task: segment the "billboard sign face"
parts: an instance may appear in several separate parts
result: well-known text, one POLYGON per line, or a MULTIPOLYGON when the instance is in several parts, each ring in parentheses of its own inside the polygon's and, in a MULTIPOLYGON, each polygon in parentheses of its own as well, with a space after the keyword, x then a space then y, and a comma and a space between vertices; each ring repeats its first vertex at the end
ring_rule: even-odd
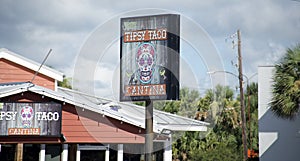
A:
POLYGON ((62 111, 61 104, 55 103, 0 103, 0 136, 14 136, 19 135, 26 136, 30 135, 47 136, 61 136, 61 121, 62 111))
POLYGON ((167 14, 165 15, 160 15, 137 17, 121 18, 121 24, 120 57, 121 61, 120 70, 120 101, 142 101, 151 99, 152 100, 179 100, 179 51, 180 39, 179 35, 180 25, 180 16, 175 14, 167 14))

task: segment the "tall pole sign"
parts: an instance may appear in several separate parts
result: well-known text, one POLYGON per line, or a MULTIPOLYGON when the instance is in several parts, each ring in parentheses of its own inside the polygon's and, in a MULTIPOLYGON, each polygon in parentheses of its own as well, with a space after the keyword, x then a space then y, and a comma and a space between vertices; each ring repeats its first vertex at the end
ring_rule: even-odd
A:
POLYGON ((145 161, 152 161, 153 141, 153 100, 179 100, 179 54, 180 38, 179 34, 180 30, 180 16, 176 14, 165 14, 161 15, 156 15, 137 17, 133 17, 121 18, 120 45, 120 101, 146 101, 145 123, 146 127, 145 150, 145 161))

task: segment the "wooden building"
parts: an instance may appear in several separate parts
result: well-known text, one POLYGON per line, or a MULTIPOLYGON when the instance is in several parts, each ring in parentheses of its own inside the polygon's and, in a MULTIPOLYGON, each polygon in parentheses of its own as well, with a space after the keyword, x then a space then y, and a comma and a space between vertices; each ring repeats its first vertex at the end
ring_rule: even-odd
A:
MULTIPOLYGON (((81 161, 90 160, 121 161, 125 160, 132 161, 138 161, 143 160, 145 125, 144 121, 145 111, 144 107, 139 106, 127 103, 123 103, 90 95, 79 91, 58 87, 57 82, 63 80, 63 74, 46 66, 43 66, 32 82, 33 77, 40 66, 40 64, 16 54, 6 49, 0 49, 0 161, 26 161, 30 160, 47 161, 81 161)), ((160 111, 154 110, 154 131, 155 135, 154 146, 154 158, 158 161, 162 160, 167 161, 172 161, 172 139, 170 131, 207 131, 207 123, 183 117, 160 111)))

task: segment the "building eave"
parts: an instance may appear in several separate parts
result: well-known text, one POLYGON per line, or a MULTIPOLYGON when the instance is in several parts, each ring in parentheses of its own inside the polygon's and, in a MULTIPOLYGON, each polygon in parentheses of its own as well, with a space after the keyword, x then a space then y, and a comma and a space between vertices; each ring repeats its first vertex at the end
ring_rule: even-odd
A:
MULTIPOLYGON (((63 88, 58 87, 58 91, 54 91, 28 82, 24 82, 15 85, 13 84, 5 86, 1 86, 0 91, 0 98, 7 97, 16 94, 28 91, 66 103, 73 105, 77 108, 80 108, 84 110, 88 110, 97 113, 106 117, 110 117, 119 121, 133 125, 137 127, 145 129, 145 123, 144 116, 145 109, 144 107, 122 102, 118 102, 111 100, 103 98, 92 96, 81 92, 63 88), (117 111, 110 109, 110 104, 118 105, 121 109, 117 111)), ((153 128, 155 133, 162 133, 165 129, 173 131, 207 131, 207 127, 209 123, 192 119, 187 118, 161 111, 154 110, 154 126, 153 128)))
MULTIPOLYGON (((2 58, 10 61, 27 68, 33 71, 37 71, 39 68, 41 64, 21 56, 7 49, 3 48, 1 48, 0 51, 0 59, 2 58)), ((40 73, 51 78, 55 80, 62 81, 63 81, 63 73, 60 72, 46 66, 42 66, 38 73, 40 73)))

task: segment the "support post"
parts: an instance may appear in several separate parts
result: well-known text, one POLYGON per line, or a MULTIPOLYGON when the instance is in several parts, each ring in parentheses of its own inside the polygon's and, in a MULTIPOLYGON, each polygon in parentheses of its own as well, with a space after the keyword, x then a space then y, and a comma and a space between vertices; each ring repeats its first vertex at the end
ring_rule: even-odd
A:
POLYGON ((247 142, 246 127, 245 110, 244 94, 243 87, 243 81, 242 64, 241 47, 241 41, 240 34, 240 30, 237 31, 238 43, 238 61, 239 73, 239 77, 240 95, 241 112, 242 126, 242 131, 243 149, 244 155, 243 160, 246 161, 248 157, 247 152, 247 142))
POLYGON ((145 118, 145 125, 146 129, 145 140, 145 161, 152 161, 153 143, 154 134, 153 133, 153 101, 149 99, 150 100, 146 100, 145 118))
POLYGON ((76 161, 80 161, 81 160, 80 157, 80 148, 79 144, 77 144, 76 155, 76 161))
POLYGON ((64 161, 68 161, 68 144, 62 144, 63 151, 62 152, 62 159, 60 160, 64 161))
POLYGON ((164 148, 163 161, 172 161, 172 134, 169 134, 169 139, 164 142, 164 148))
POLYGON ((105 161, 109 161, 110 156, 109 145, 109 143, 106 147, 105 156, 105 161))
POLYGON ((118 148, 117 161, 123 161, 123 144, 118 144, 118 148))
POLYGON ((45 144, 41 144, 40 147, 39 160, 40 161, 45 161, 45 144))
POLYGON ((16 161, 23 161, 23 143, 18 143, 16 147, 16 161))

